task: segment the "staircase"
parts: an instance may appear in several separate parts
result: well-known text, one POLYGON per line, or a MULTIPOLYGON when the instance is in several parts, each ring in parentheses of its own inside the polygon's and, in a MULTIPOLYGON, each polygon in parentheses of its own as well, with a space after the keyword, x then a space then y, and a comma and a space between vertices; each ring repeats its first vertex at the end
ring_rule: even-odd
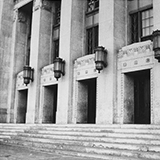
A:
POLYGON ((41 151, 54 152, 60 154, 77 156, 86 157, 91 157, 109 160, 160 160, 160 126, 156 125, 100 125, 84 124, 66 125, 44 124, 0 124, 0 144, 6 144, 26 147, 41 151))

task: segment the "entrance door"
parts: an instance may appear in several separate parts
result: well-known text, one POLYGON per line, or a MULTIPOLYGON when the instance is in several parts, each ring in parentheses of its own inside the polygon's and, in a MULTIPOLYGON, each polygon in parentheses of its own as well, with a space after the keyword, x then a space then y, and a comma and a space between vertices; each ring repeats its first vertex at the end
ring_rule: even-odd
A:
POLYGON ((87 81, 86 82, 88 86, 88 115, 87 122, 90 123, 95 123, 96 115, 96 79, 92 79, 87 81))
POLYGON ((150 74, 149 70, 144 71, 136 72, 134 76, 134 123, 137 124, 150 124, 150 74))
POLYGON ((96 121, 96 79, 94 78, 95 79, 91 79, 79 81, 78 88, 78 94, 77 111, 77 123, 95 123, 96 121))
POLYGON ((26 121, 26 117, 27 107, 27 103, 28 89, 24 89, 26 90, 22 90, 18 91, 18 99, 17 114, 16 123, 25 123, 26 121))
POLYGON ((57 85, 50 85, 52 86, 48 86, 44 87, 44 99, 43 112, 43 116, 42 123, 56 123, 56 119, 57 103, 57 87, 58 89, 57 85))

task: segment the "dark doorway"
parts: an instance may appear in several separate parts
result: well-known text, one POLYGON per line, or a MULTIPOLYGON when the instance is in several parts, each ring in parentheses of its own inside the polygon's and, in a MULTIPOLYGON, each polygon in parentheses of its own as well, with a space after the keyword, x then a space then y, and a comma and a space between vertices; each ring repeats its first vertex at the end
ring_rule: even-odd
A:
POLYGON ((150 71, 148 70, 144 70, 146 71, 135 72, 134 75, 134 123, 137 124, 150 124, 150 71))
POLYGON ((57 90, 58 86, 56 85, 50 85, 52 86, 48 86, 44 87, 44 98, 43 113, 43 118, 42 123, 56 123, 56 119, 57 105, 57 90))
POLYGON ((77 114, 77 123, 96 123, 96 84, 96 78, 92 79, 91 79, 79 81, 79 92, 77 114))
POLYGON ((22 90, 18 91, 18 99, 17 114, 16 123, 25 123, 26 121, 26 117, 27 107, 27 103, 28 89, 24 89, 26 90, 22 90))
POLYGON ((89 79, 91 80, 86 80, 86 84, 88 85, 88 114, 87 123, 95 123, 96 117, 96 79, 89 79))

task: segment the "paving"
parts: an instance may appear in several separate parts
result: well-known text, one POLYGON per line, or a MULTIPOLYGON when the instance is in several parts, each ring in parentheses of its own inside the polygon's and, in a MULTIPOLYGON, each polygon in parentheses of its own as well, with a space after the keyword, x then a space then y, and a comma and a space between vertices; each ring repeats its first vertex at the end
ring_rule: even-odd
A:
POLYGON ((35 151, 27 148, 14 146, 4 145, 0 144, 0 160, 99 160, 96 158, 90 158, 92 159, 88 158, 80 157, 66 156, 53 153, 49 153, 45 152, 35 151))

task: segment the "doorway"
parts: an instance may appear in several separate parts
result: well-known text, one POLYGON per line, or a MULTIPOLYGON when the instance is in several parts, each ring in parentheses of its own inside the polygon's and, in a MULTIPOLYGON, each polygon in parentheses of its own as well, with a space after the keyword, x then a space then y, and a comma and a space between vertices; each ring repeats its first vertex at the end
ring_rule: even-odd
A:
POLYGON ((143 124, 150 124, 151 119, 150 114, 150 74, 150 70, 142 70, 144 71, 139 71, 128 73, 125 76, 125 102, 124 100, 125 114, 124 112, 126 123, 143 124))
POLYGON ((97 86, 96 82, 96 78, 91 79, 83 80, 79 81, 78 86, 78 98, 77 115, 77 123, 91 123, 95 124, 96 122, 96 86, 97 86))
POLYGON ((57 90, 58 86, 57 84, 55 85, 45 86, 44 89, 44 99, 43 112, 43 116, 42 123, 56 123, 56 119, 57 105, 57 90))
POLYGON ((24 89, 26 90, 19 90, 18 93, 18 99, 17 114, 16 123, 25 123, 26 122, 26 118, 27 106, 27 101, 28 93, 28 89, 24 89))

